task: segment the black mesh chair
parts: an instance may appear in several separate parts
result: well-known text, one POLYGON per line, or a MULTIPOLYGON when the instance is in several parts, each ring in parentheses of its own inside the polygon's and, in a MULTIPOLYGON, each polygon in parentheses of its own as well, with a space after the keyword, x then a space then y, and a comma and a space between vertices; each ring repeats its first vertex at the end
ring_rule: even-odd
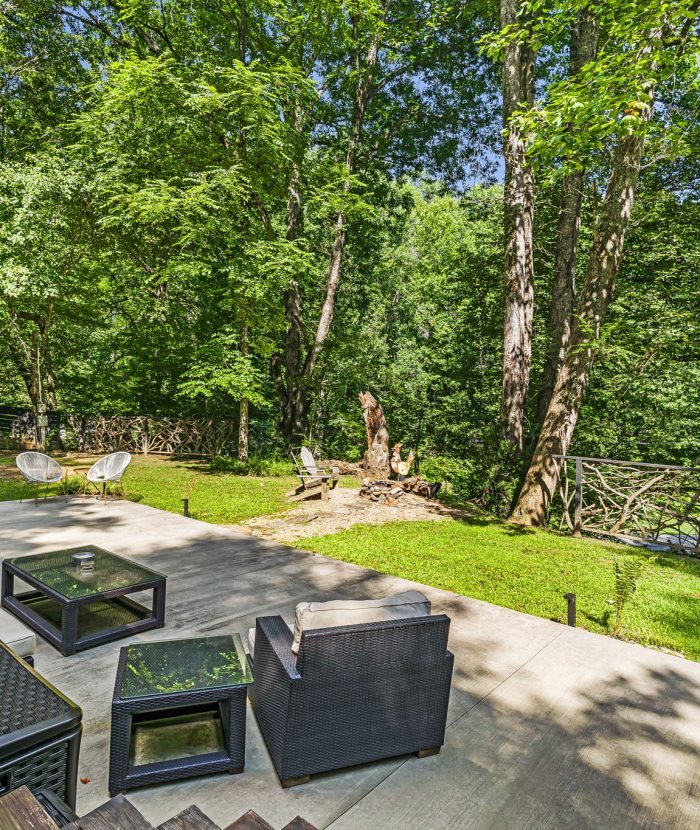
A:
POLYGON ((283 787, 307 782, 312 774, 411 753, 421 756, 436 754, 444 742, 445 728, 454 657, 447 649, 450 620, 444 614, 341 627, 303 631, 298 656, 291 652, 293 634, 280 616, 257 618, 254 653, 250 660, 255 681, 250 693, 256 717, 283 787))

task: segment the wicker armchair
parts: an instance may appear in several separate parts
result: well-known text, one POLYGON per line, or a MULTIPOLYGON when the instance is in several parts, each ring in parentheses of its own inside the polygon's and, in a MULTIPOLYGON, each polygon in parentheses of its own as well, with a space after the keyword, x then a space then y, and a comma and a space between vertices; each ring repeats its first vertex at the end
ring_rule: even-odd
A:
POLYGON ((438 615, 303 631, 298 656, 291 652, 293 634, 280 616, 263 617, 256 620, 255 648, 251 662, 255 683, 250 688, 253 709, 283 787, 305 783, 312 774, 411 753, 421 756, 436 754, 443 743, 454 657, 447 649, 450 618, 438 615))

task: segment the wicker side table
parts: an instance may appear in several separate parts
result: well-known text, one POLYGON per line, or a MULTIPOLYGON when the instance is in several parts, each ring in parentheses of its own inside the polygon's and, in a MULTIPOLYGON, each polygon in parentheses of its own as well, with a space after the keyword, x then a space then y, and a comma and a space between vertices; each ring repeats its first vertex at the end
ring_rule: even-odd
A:
POLYGON ((121 649, 113 699, 109 775, 109 791, 112 796, 133 787, 219 772, 240 773, 244 767, 247 688, 253 681, 240 636, 232 635, 135 644, 121 649))
POLYGON ((50 684, 9 649, 4 643, 0 642, 0 795, 25 785, 34 792, 44 788, 51 791, 74 809, 75 803, 82 714, 81 709, 50 684))

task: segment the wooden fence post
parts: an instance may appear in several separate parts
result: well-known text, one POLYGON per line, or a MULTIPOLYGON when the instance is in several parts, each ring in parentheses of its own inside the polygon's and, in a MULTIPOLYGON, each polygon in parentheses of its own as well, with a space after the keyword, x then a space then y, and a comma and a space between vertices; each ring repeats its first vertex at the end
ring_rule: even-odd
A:
POLYGON ((574 517, 574 522, 573 535, 577 537, 581 537, 582 511, 582 495, 583 473, 583 461, 581 457, 576 457, 575 486, 574 517))

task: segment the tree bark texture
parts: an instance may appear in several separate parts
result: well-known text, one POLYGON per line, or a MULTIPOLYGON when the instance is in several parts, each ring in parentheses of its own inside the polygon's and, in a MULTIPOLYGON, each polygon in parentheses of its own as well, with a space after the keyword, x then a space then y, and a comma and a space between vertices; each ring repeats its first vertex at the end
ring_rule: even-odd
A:
MULTIPOLYGON (((281 430, 288 447, 301 442, 306 431, 307 408, 303 374, 303 327, 301 319, 301 295, 298 281, 292 281, 284 293, 286 326, 284 339, 283 360, 278 354, 273 358, 272 369, 281 408, 281 430)), ((292 165, 288 187, 286 239, 290 242, 295 242, 301 235, 302 225, 301 177, 299 164, 296 160, 292 165)))
MULTIPOLYGON (((249 400, 243 396, 239 403, 239 419, 238 442, 238 459, 242 462, 247 462, 249 457, 249 400)), ((240 348, 241 354, 245 356, 249 355, 249 332, 247 323, 243 323, 241 327, 240 348)))
MULTIPOLYGON (((548 319, 549 349, 546 358, 537 404, 537 418, 540 425, 544 422, 558 372, 562 364, 571 333, 571 319, 576 293, 575 283, 577 252, 581 210, 586 171, 581 169, 564 177, 561 188, 558 217, 552 296, 548 319)), ((569 76, 575 76, 584 65, 594 59, 597 51, 598 25, 596 19, 589 11, 581 13, 571 35, 570 65, 569 76)))
MULTIPOLYGON (((532 168, 526 154, 526 138, 512 121, 513 114, 522 106, 531 106, 534 100, 534 52, 528 44, 513 42, 506 47, 503 70, 503 113, 504 127, 507 132, 504 143, 505 176, 504 191, 504 219, 505 253, 504 271, 505 305, 503 345, 503 372, 500 429, 501 436, 517 453, 524 449, 525 417, 530 373, 534 292, 533 247, 534 181, 532 168)), ((501 26, 518 23, 518 3, 514 0, 501 0, 501 26)))
POLYGON ((368 448, 364 458, 366 471, 375 476, 380 474, 384 476, 388 475, 389 467, 389 434, 383 409, 374 396, 369 392, 360 392, 358 397, 363 410, 363 417, 366 427, 368 448))
POLYGON ((512 516, 513 520, 523 525, 540 526, 546 522, 549 507, 558 483, 559 463, 552 455, 566 454, 572 438, 588 383, 597 342, 610 305, 623 252, 625 233, 629 224, 642 157, 643 139, 637 135, 627 135, 618 141, 604 203, 595 231, 593 245, 588 259, 585 277, 571 329, 570 341, 554 388, 549 407, 532 460, 512 516))
MULTIPOLYGON (((314 371, 331 329, 335 308, 346 238, 347 214, 341 210, 336 218, 323 304, 317 324, 313 341, 304 358, 304 331, 302 323, 302 301, 299 285, 294 281, 287 290, 285 298, 287 325, 284 348, 284 362, 278 357, 273 360, 272 368, 282 409, 282 431, 288 446, 300 441, 305 433, 308 419, 309 391, 314 371)), ((351 176, 355 173, 367 108, 372 98, 380 39, 378 32, 372 39, 363 57, 358 48, 355 52, 353 70, 357 79, 355 87, 353 113, 345 164, 347 177, 343 186, 344 193, 349 194, 351 187, 351 176)), ((301 233, 302 209, 300 168, 296 164, 291 171, 288 193, 287 240, 294 241, 301 233)), ((386 17, 391 0, 383 0, 381 16, 386 17)), ((353 19, 352 23, 357 43, 359 44, 358 19, 353 19)))

